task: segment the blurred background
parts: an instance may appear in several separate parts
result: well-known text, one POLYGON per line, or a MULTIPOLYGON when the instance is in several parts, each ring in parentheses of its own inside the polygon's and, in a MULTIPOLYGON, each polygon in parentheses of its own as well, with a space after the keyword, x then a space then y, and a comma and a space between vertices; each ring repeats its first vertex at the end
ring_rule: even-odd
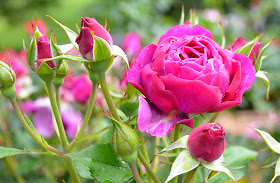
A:
MULTIPOLYGON (((43 20, 46 24, 48 29, 47 34, 52 30, 56 36, 58 43, 63 44, 69 43, 68 38, 63 30, 48 17, 44 15, 50 15, 73 30, 76 30, 75 21, 80 27, 80 17, 94 17, 99 23, 104 24, 106 19, 115 44, 121 45, 126 34, 132 32, 139 34, 141 37, 143 47, 151 43, 151 41, 156 43, 157 39, 172 26, 178 25, 181 16, 182 2, 184 3, 185 9, 185 20, 189 18, 189 10, 195 7, 196 12, 199 17, 199 24, 207 28, 212 32, 215 41, 221 44, 222 40, 222 33, 220 23, 225 27, 226 46, 233 42, 236 37, 241 36, 245 37, 247 41, 251 40, 261 33, 265 33, 262 39, 262 47, 271 40, 275 38, 271 46, 267 49, 266 54, 269 58, 264 61, 262 69, 270 74, 268 77, 271 84, 270 89, 269 102, 266 98, 266 84, 258 77, 252 87, 245 94, 241 105, 230 110, 223 112, 217 120, 224 125, 228 132, 228 142, 232 144, 244 145, 255 150, 260 150, 266 147, 263 141, 256 136, 248 126, 252 126, 269 132, 280 142, 280 120, 279 116, 280 100, 279 96, 280 90, 279 74, 280 66, 279 62, 280 54, 279 50, 280 46, 280 0, 182 0, 85 0, 81 1, 71 0, 16 0, 10 1, 4 0, 0 0, 0 50, 6 50, 10 49, 19 51, 23 49, 22 42, 24 36, 25 42, 29 42, 30 34, 25 30, 26 22, 33 20, 36 17, 43 20)), ((253 167, 261 167, 265 160, 263 157, 268 157, 270 152, 260 152, 258 157, 259 163, 255 162, 252 166, 251 174, 248 174, 248 180, 254 180, 254 182, 266 182, 273 176, 273 168, 262 170, 253 167)), ((35 170, 37 165, 26 161, 27 168, 21 170, 23 175, 35 170)), ((0 168, 4 168, 0 161, 0 168)), ((20 163, 24 165, 24 159, 20 163)))

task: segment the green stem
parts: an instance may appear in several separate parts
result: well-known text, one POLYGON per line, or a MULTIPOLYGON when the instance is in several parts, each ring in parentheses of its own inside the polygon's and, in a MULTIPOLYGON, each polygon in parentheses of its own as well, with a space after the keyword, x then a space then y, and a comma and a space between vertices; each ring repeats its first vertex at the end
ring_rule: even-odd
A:
MULTIPOLYGON (((155 145, 154 154, 157 154, 159 152, 158 147, 160 144, 160 138, 159 137, 155 137, 155 145)), ((158 166, 159 162, 159 158, 160 157, 156 156, 153 162, 154 162, 153 166, 153 170, 156 174, 158 166)))
MULTIPOLYGON (((173 130, 173 132, 171 136, 171 141, 170 139, 171 143, 172 143, 176 141, 180 138, 181 129, 182 125, 180 124, 176 124, 173 130)), ((178 176, 175 177, 171 180, 168 182, 173 183, 177 183, 178 181, 178 176)), ((175 149, 171 152, 175 153, 178 153, 179 151, 178 147, 177 149, 175 149)), ((170 162, 175 162, 173 161, 177 158, 176 157, 172 157, 171 159, 170 157, 170 162)))
POLYGON ((78 143, 80 139, 83 135, 86 128, 91 118, 92 113, 94 108, 94 104, 96 92, 97 84, 98 86, 98 82, 96 79, 96 82, 92 82, 92 89, 89 102, 89 105, 86 112, 83 123, 80 129, 75 136, 75 137, 68 147, 68 150, 71 151, 78 143))
POLYGON ((55 97, 51 82, 46 82, 46 86, 48 91, 50 101, 55 118, 56 123, 58 128, 61 141, 64 151, 67 152, 68 150, 68 143, 69 145, 67 138, 64 127, 62 121, 60 113, 58 107, 55 97))
MULTIPOLYGON (((61 117, 55 97, 51 82, 46 82, 46 85, 48 92, 52 108, 56 121, 56 122, 59 132, 62 145, 65 152, 68 152, 68 145, 69 145, 65 131, 62 121, 61 117)), ((74 183, 80 183, 80 179, 74 166, 73 161, 69 158, 65 158, 64 160, 67 168, 71 177, 72 177, 74 183)))
POLYGON ((16 103, 16 99, 12 99, 14 100, 10 100, 11 103, 20 121, 24 128, 35 141, 43 147, 59 155, 61 155, 64 153, 57 149, 47 144, 43 144, 41 137, 40 137, 34 132, 25 119, 23 115, 17 102, 16 103))
POLYGON ((134 162, 133 164, 129 164, 131 170, 133 174, 134 178, 136 182, 137 183, 142 183, 142 181, 137 170, 136 165, 134 162))
POLYGON ((210 120, 209 118, 209 122, 213 123, 216 119, 220 113, 221 112, 217 112, 212 114, 210 120))
POLYGON ((107 85, 105 74, 105 72, 98 72, 99 84, 100 82, 102 92, 103 92, 104 97, 106 101, 112 115, 117 121, 121 121, 121 118, 120 118, 115 106, 115 105, 112 98, 107 85))
POLYGON ((142 153, 139 149, 137 149, 138 157, 145 167, 147 172, 147 174, 151 176, 155 183, 161 183, 161 181, 159 179, 152 170, 149 164, 146 160, 142 153))
POLYGON ((65 158, 64 160, 67 168, 71 177, 72 177, 72 182, 75 183, 80 183, 80 179, 74 166, 73 161, 69 158, 65 158))
POLYGON ((54 96, 56 96, 56 100, 59 112, 60 112, 61 108, 60 110, 60 86, 55 86, 55 91, 56 95, 54 96))

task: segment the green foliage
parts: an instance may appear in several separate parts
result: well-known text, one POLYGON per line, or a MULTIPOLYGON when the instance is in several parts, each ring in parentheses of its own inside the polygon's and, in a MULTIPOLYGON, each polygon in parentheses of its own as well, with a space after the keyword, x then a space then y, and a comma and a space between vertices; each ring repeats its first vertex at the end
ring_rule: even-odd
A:
POLYGON ((114 183, 123 182, 127 181, 132 178, 132 174, 127 164, 124 163, 119 156, 115 154, 114 150, 112 149, 111 144, 107 143, 108 144, 98 144, 87 147, 87 148, 77 152, 65 154, 69 157, 77 161, 75 164, 79 172, 80 176, 87 178, 91 177, 92 178, 99 182, 110 182, 114 183))

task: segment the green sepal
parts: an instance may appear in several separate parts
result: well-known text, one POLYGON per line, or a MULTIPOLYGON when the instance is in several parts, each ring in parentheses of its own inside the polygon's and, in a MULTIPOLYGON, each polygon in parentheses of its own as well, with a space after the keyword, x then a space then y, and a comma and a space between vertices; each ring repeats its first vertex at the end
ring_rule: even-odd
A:
POLYGON ((179 25, 183 25, 184 23, 185 14, 184 9, 184 5, 182 2, 181 16, 180 18, 179 25))
POLYGON ((259 35, 255 38, 240 48, 235 50, 235 53, 240 53, 246 56, 249 56, 249 54, 251 50, 255 43, 263 37, 263 35, 261 34, 259 35))
POLYGON ((60 86, 64 83, 64 79, 69 72, 69 67, 67 61, 63 61, 58 67, 58 69, 56 71, 56 75, 53 81, 53 84, 56 86, 60 86))
MULTIPOLYGON (((60 55, 61 55, 61 50, 60 50, 55 42, 52 32, 51 31, 50 40, 50 45, 52 56, 52 57, 56 57, 60 55)), ((54 65, 59 66, 57 65, 61 64, 62 60, 57 60, 59 61, 54 61, 57 63, 54 65)))
MULTIPOLYGON (((112 48, 112 55, 115 56, 119 56, 124 60, 126 64, 126 68, 129 69, 129 64, 128 59, 125 53, 119 46, 115 45, 113 45, 112 48)), ((110 67, 112 63, 108 65, 110 66, 108 67, 110 67)))
POLYGON ((0 90, 2 90, 10 87, 15 84, 14 83, 16 79, 16 77, 15 73, 12 68, 7 65, 7 64, 2 61, 0 61, 0 90))
POLYGON ((264 59, 263 56, 264 53, 268 47, 272 42, 274 40, 272 40, 264 46, 260 52, 255 63, 254 62, 254 66, 257 73, 261 68, 263 59, 264 59))
POLYGON ((77 50, 79 51, 79 47, 77 43, 75 41, 78 35, 72 30, 66 26, 62 24, 52 17, 48 15, 47 16, 49 17, 63 29, 66 33, 69 39, 73 45, 76 49, 77 50))
POLYGON ((55 75, 55 74, 54 70, 50 68, 48 64, 44 62, 42 62, 41 65, 40 65, 37 73, 40 78, 47 83, 52 81, 54 79, 55 75))
POLYGON ((37 58, 37 45, 35 37, 33 37, 30 44, 27 54, 27 62, 29 66, 32 70, 36 71, 36 67, 35 65, 37 58))
POLYGON ((16 95, 16 89, 14 83, 13 85, 7 88, 1 90, 2 93, 4 97, 9 98, 7 99, 11 100, 15 99, 16 95))
POLYGON ((98 62, 111 58, 112 54, 112 49, 108 42, 102 38, 97 36, 93 35, 94 41, 94 46, 93 50, 94 58, 94 62, 98 62))
POLYGON ((139 140, 137 135, 133 129, 124 123, 118 121, 113 119, 112 122, 113 120, 112 143, 113 149, 114 149, 116 153, 120 155, 124 161, 130 164, 135 162, 137 158, 137 149, 139 144, 139 140))

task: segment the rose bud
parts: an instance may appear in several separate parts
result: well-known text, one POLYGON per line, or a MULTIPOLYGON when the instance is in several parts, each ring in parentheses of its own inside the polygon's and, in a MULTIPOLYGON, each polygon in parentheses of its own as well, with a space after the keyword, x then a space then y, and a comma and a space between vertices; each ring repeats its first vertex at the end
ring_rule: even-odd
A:
POLYGON ((52 34, 51 36, 51 40, 49 40, 46 36, 42 35, 40 31, 39 32, 38 27, 36 27, 36 31, 35 31, 31 41, 30 46, 27 53, 27 61, 30 68, 37 72, 37 73, 42 80, 47 81, 51 81, 54 77, 55 73, 54 72, 55 69, 57 64, 60 64, 53 60, 49 61, 42 61, 39 59, 45 59, 52 58, 59 55, 60 50, 59 49, 55 43, 52 34))
POLYGON ((209 163, 214 161, 216 160, 223 154, 225 146, 225 137, 226 133, 223 127, 218 123, 207 123, 199 126, 194 129, 193 129, 188 138, 188 140, 187 145, 190 152, 193 157, 201 161, 205 161, 209 163))
POLYGON ((109 32, 93 18, 89 18, 88 17, 84 18, 80 18, 82 19, 81 28, 80 34, 78 36, 76 40, 79 46, 79 50, 82 55, 82 56, 91 61, 98 62, 111 58, 112 54, 112 50, 111 48, 113 44, 112 38, 109 32))
POLYGON ((137 148, 139 144, 138 136, 132 128, 121 122, 113 121, 114 122, 113 129, 112 140, 112 144, 113 148, 118 155, 120 155, 123 160, 124 161, 130 164, 135 162, 137 158, 137 148))
POLYGON ((56 75, 53 81, 53 84, 56 86, 61 86, 64 82, 64 80, 69 71, 69 67, 67 61, 63 61, 65 62, 62 62, 60 66, 58 68, 56 72, 56 75))
POLYGON ((16 95, 16 91, 14 83, 16 79, 16 77, 15 73, 12 69, 12 68, 8 66, 8 65, 1 61, 0 62, 0 89, 3 95, 9 99, 13 99, 16 95))

